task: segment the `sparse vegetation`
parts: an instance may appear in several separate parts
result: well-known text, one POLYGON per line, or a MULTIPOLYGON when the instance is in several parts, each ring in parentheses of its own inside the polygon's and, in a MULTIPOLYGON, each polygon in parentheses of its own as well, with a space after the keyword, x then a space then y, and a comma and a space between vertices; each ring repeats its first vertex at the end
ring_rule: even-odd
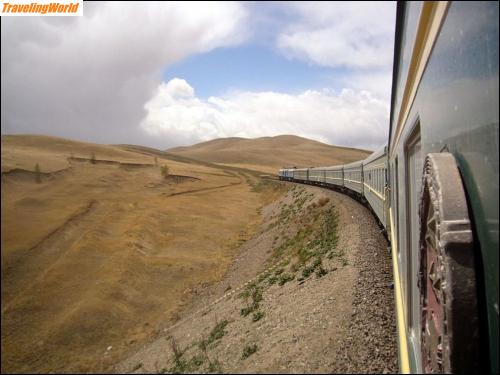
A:
POLYGON ((293 280, 295 277, 294 275, 287 273, 283 273, 285 274, 280 275, 278 280, 278 284, 281 286, 282 286, 286 283, 293 280))
POLYGON ((161 168, 161 174, 164 179, 166 179, 169 175, 169 169, 167 165, 162 165, 161 168))
POLYGON ((213 361, 211 361, 209 362, 208 371, 210 373, 222 373, 221 365, 219 361, 217 359, 213 361))
POLYGON ((135 371, 139 369, 143 366, 143 363, 140 363, 136 364, 132 370, 133 371, 135 371))
MULTIPOLYGON (((72 263, 81 264, 81 257, 94 257, 104 245, 111 250, 126 249, 122 272, 141 274, 134 287, 142 297, 136 311, 153 326, 165 316, 165 311, 178 306, 184 297, 179 291, 185 290, 194 282, 200 285, 229 264, 225 242, 226 237, 233 239, 249 218, 256 218, 255 209, 262 204, 260 196, 276 195, 282 190, 288 190, 291 185, 270 180, 262 180, 257 176, 234 171, 234 175, 221 168, 153 154, 143 150, 137 153, 113 147, 70 144, 46 157, 46 151, 31 155, 21 168, 32 171, 35 164, 43 165, 41 180, 44 185, 46 173, 68 167, 68 155, 76 159, 71 161, 72 173, 63 173, 41 189, 33 189, 34 172, 29 179, 32 183, 19 187, 9 184, 9 198, 2 202, 11 220, 6 223, 5 233, 11 234, 7 248, 16 248, 11 243, 38 243, 42 236, 52 231, 56 223, 84 209, 82 202, 96 198, 118 200, 116 219, 109 220, 107 205, 92 205, 88 212, 97 211, 97 215, 82 216, 77 229, 54 237, 49 244, 61 247, 59 240, 88 247, 88 252, 71 251, 70 259, 72 263), (182 276, 189 271, 191 259, 185 254, 175 254, 168 264, 173 266, 167 276, 157 272, 159 264, 165 264, 164 254, 173 255, 169 245, 175 248, 192 248, 195 263, 210 248, 218 264, 209 264, 186 281, 182 276), (164 180, 159 168, 168 163, 168 184, 175 182, 174 174, 203 176, 195 188, 191 183, 173 187, 157 183, 164 180), (204 194, 192 194, 170 199, 170 194, 207 188, 204 194), (207 202, 216 209, 224 207, 223 215, 206 215, 207 202), (244 181, 246 175, 262 194, 249 193, 244 181), (27 218, 31 218, 42 227, 32 236, 27 218), (90 228, 92 233, 76 243, 77 234, 90 228), (219 190, 212 187, 241 181, 244 183, 219 190), (21 204, 16 203, 30 193, 37 199, 21 204), (160 290, 166 277, 173 280, 166 291, 160 290), (217 233, 225 233, 214 241, 207 241, 207 234, 217 237, 217 233), (149 228, 154 235, 144 238, 144 228, 149 228), (144 259, 153 249, 158 249, 158 255, 144 259), (128 235, 117 238, 115 234, 126 229, 128 235), (127 165, 117 168, 111 164, 120 162, 127 165), (151 166, 153 160, 157 166, 141 168, 132 165, 151 166), (153 297, 164 292, 161 302, 153 297), (49 214, 55 220, 43 220, 49 214)), ((245 317, 236 318, 247 323, 268 321, 271 315, 267 307, 267 284, 276 285, 271 289, 279 289, 278 283, 293 283, 301 274, 303 266, 308 266, 315 260, 314 255, 304 265, 297 260, 295 243, 299 243, 306 250, 305 255, 316 252, 307 243, 320 227, 320 221, 313 222, 308 211, 304 210, 314 199, 303 199, 307 194, 302 187, 294 187, 282 208, 282 217, 290 222, 301 221, 298 226, 280 223, 281 228, 275 227, 269 238, 276 241, 276 248, 286 242, 279 258, 271 258, 272 263, 279 261, 280 272, 276 276, 275 269, 258 277, 258 283, 252 287, 247 301, 232 298, 238 303, 236 315, 243 306, 250 308, 245 317), (306 228, 296 239, 295 227, 306 228), (310 225, 317 225, 308 232, 310 225)), ((101 343, 114 335, 124 335, 131 331, 131 322, 126 316, 126 311, 117 310, 116 318, 106 322, 106 330, 82 324, 83 315, 71 315, 71 323, 86 330, 93 329, 81 339, 79 330, 74 338, 68 338, 72 344, 54 347, 54 358, 71 358, 71 362, 61 359, 60 366, 88 369, 97 357, 87 356, 72 359, 69 351, 84 350, 101 357, 101 343), (99 337, 90 341, 87 337, 99 337)), ((168 364, 160 364, 156 372, 163 368, 168 371, 176 358, 177 370, 206 372, 211 362, 215 372, 221 364, 225 369, 225 358, 220 357, 220 364, 212 358, 211 351, 220 351, 233 327, 231 322, 218 332, 225 334, 220 339, 214 331, 214 340, 207 351, 212 361, 203 356, 192 356, 201 352, 197 346, 184 349, 185 341, 178 338, 180 349, 177 356, 167 354, 168 364), (216 342, 222 343, 214 350, 216 342)), ((47 289, 48 293, 36 294, 40 307, 34 316, 27 303, 22 303, 23 316, 7 315, 14 321, 28 320, 44 331, 46 322, 54 325, 54 330, 65 328, 58 322, 50 322, 50 314, 55 308, 47 296, 51 295, 53 285, 37 276, 39 267, 29 267, 27 276, 36 281, 34 291, 47 289)), ((72 286, 71 299, 113 304, 122 296, 114 292, 123 286, 113 269, 105 276, 110 282, 89 290, 75 273, 67 274, 72 286), (93 297, 109 292, 109 302, 93 297)), ((47 348, 46 343, 37 350, 37 343, 22 344, 22 332, 8 331, 9 348, 18 348, 18 373, 30 363, 41 363, 35 370, 48 371, 40 359, 47 348)), ((86 271, 91 279, 101 277, 102 270, 90 266, 86 271)), ((71 306, 63 295, 57 314, 67 314, 66 306, 71 306)), ((126 346, 113 345, 113 355, 121 355, 126 346)), ((215 322, 211 321, 203 337, 207 342, 215 322)), ((52 264, 52 260, 36 256, 44 267, 52 264)), ((270 210, 278 208, 271 206, 261 211, 266 221, 270 210)), ((169 319, 179 322, 182 312, 180 308, 176 318, 174 313, 169 319)), ((240 357, 245 342, 236 348, 236 357, 240 357)), ((127 371, 138 365, 139 360, 128 363, 127 371)), ((142 372, 151 364, 145 362, 138 372, 142 372)), ((329 205, 316 210, 322 214, 329 205)), ((209 308, 207 314, 213 314, 218 310, 209 308)), ((62 283, 56 288, 66 288, 67 284, 62 283)), ((133 338, 141 341, 144 336, 139 335, 133 338)), ((273 219, 276 223, 280 214, 275 214, 273 219)), ((149 333, 150 327, 140 327, 149 333)), ((239 286, 231 281, 233 289, 239 286)))
POLYGON ((248 344, 244 347, 242 355, 242 359, 245 359, 256 352, 258 348, 256 344, 248 344))
POLYGON ((259 308, 259 305, 263 298, 262 294, 263 292, 263 288, 254 282, 248 285, 244 291, 240 293, 239 297, 247 300, 251 297, 251 303, 246 307, 241 309, 240 314, 243 316, 247 316, 251 313, 255 311, 259 308))
POLYGON ((320 267, 316 272, 316 277, 319 278, 325 276, 328 272, 327 270, 320 266, 320 267))
POLYGON ((224 329, 228 325, 228 320, 222 320, 215 325, 206 339, 202 338, 199 342, 195 342, 187 346, 183 351, 179 348, 174 338, 170 338, 172 353, 173 351, 173 365, 168 369, 163 369, 161 373, 191 373, 198 370, 204 363, 207 363, 205 370, 209 373, 222 373, 221 366, 219 359, 211 360, 208 354, 208 350, 211 344, 215 343, 223 337, 226 333, 224 329), (187 350, 198 347, 199 352, 195 352, 190 359, 185 359, 184 354, 189 351, 187 350))
POLYGON ((269 285, 273 285, 274 284, 278 281, 278 277, 276 276, 272 276, 270 277, 269 277, 268 281, 269 285))
POLYGON ((215 341, 220 339, 224 336, 226 332, 224 330, 228 323, 227 319, 217 323, 210 333, 208 338, 207 341, 207 346, 215 341))
POLYGON ((252 321, 255 322, 259 321, 260 319, 264 317, 264 312, 260 311, 258 311, 254 313, 252 317, 252 321))
POLYGON ((183 354, 183 351, 179 348, 177 343, 174 337, 170 337, 171 348, 174 355, 174 364, 172 368, 167 371, 170 373, 183 373, 188 371, 189 369, 188 364, 189 363, 182 358, 183 354))

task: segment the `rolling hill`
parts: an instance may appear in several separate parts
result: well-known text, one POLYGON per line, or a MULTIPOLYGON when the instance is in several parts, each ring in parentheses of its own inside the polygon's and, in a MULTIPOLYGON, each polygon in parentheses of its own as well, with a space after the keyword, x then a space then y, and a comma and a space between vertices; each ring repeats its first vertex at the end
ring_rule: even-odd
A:
POLYGON ((185 147, 179 147, 168 149, 169 153, 203 161, 226 165, 238 166, 270 173, 276 173, 277 169, 286 166, 306 167, 342 164, 366 158, 372 151, 345 147, 333 146, 301 137, 290 135, 282 135, 273 137, 263 137, 254 139, 238 138, 237 137, 217 139, 185 147))
POLYGON ((27 135, 1 135, 1 285, 2 319, 1 323, 2 373, 109 373, 106 369, 128 351, 154 336, 158 326, 178 317, 185 303, 190 301, 190 290, 204 283, 217 282, 224 274, 239 246, 259 223, 258 209, 273 196, 272 191, 263 193, 254 188, 259 182, 254 173, 239 169, 194 161, 146 147, 104 145, 47 136, 27 135), (162 173, 165 165, 169 173, 162 173))

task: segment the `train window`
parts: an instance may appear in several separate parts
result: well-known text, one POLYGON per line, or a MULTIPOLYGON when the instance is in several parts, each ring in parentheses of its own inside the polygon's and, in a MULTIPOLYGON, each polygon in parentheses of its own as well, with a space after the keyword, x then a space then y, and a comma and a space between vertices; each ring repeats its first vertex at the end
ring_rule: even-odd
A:
POLYGON ((406 165, 406 200, 407 204, 406 211, 406 222, 407 234, 406 238, 407 264, 407 274, 408 290, 407 297, 410 329, 412 338, 416 343, 420 343, 420 305, 418 284, 419 252, 419 215, 418 211, 422 169, 422 163, 420 133, 420 128, 418 122, 405 147, 406 165))

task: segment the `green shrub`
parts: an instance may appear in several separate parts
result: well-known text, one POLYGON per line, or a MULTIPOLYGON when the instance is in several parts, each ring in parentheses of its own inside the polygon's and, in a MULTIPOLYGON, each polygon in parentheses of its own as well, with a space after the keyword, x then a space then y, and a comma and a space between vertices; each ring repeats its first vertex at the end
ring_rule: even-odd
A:
POLYGON ((242 355, 242 359, 245 359, 256 352, 258 348, 256 344, 253 344, 251 345, 248 344, 244 347, 242 355))
POLYGON ((215 327, 211 331, 207 340, 207 345, 213 342, 222 338, 225 334, 224 328, 227 326, 228 322, 227 320, 220 321, 222 322, 217 323, 215 327))
POLYGON ((287 273, 283 273, 285 274, 280 275, 278 283, 281 287, 283 285, 289 281, 293 280, 295 277, 296 276, 287 273))

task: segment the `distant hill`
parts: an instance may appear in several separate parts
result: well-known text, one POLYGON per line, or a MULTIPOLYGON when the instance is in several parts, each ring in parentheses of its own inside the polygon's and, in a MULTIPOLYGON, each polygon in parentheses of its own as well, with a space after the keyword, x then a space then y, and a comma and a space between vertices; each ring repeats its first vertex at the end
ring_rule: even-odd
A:
POLYGON ((119 160, 123 162, 142 163, 151 163, 152 157, 147 157, 136 152, 129 152, 117 146, 91 143, 52 136, 25 134, 20 135, 1 135, 1 171, 5 172, 12 169, 19 168, 27 170, 33 170, 37 162, 44 172, 51 172, 69 167, 68 159, 69 156, 90 158, 93 153, 97 159, 115 160, 119 160))
POLYGON ((238 166, 273 173, 278 169, 284 166, 306 167, 315 166, 326 166, 342 164, 366 158, 372 152, 366 150, 328 145, 320 142, 292 135, 283 135, 272 137, 264 137, 253 139, 240 138, 236 137, 217 139, 185 147, 178 147, 166 150, 170 153, 195 159, 220 164, 238 166))

